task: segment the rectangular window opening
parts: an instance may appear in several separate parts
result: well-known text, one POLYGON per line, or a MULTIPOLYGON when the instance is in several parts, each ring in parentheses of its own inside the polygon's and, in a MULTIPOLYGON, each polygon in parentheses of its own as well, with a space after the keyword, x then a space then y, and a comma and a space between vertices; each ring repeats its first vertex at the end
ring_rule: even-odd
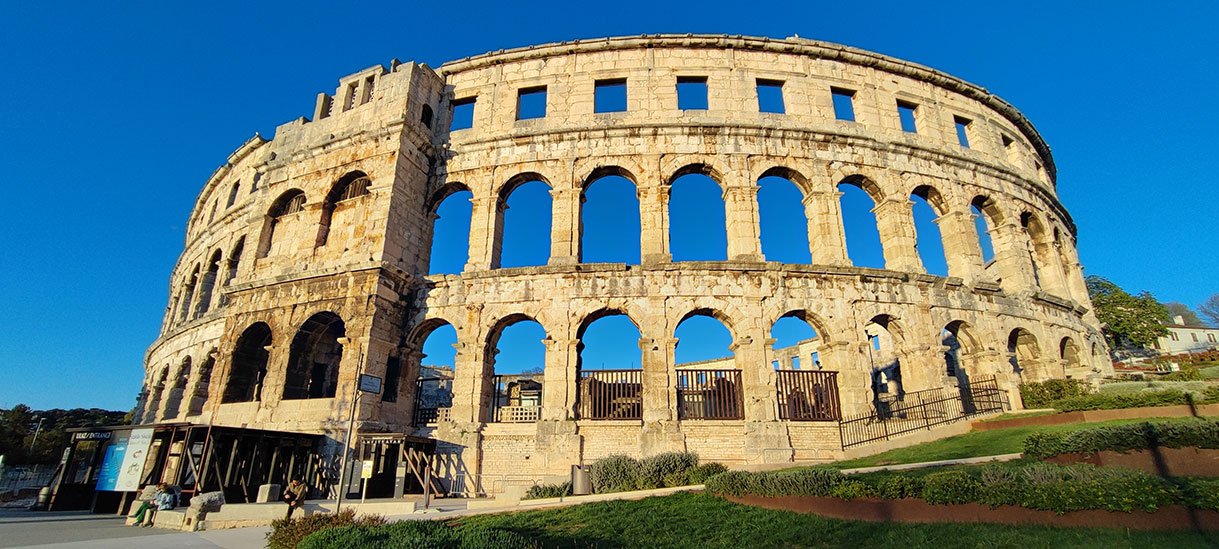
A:
POLYGON ((971 120, 958 116, 954 116, 954 122, 959 143, 964 148, 970 148, 969 134, 969 128, 971 124, 971 120))
POLYGON ((547 91, 545 86, 539 87, 523 88, 518 91, 517 112, 516 120, 523 120, 543 118, 546 116, 546 109, 547 91))
POLYGON ((708 100, 708 89, 706 77, 677 77, 677 83, 678 105, 679 110, 707 110, 709 105, 708 100))
POLYGON ((855 91, 841 88, 831 88, 832 99, 835 117, 838 120, 854 122, 856 120, 853 105, 853 99, 855 95, 855 91))
POLYGON ((372 99, 375 83, 375 77, 371 75, 365 79, 360 105, 368 102, 372 99))
POLYGON ((347 111, 354 107, 358 88, 358 82, 351 82, 346 88, 343 111, 347 111))
POLYGON ((453 111, 450 131, 454 131, 471 128, 473 126, 476 97, 458 99, 453 102, 453 111))
POLYGON ((770 113, 785 114, 785 108, 783 94, 783 81, 758 79, 756 83, 759 107, 759 111, 765 113, 770 113))
POLYGON ((627 111, 627 86, 626 79, 595 80, 594 97, 594 113, 600 113, 623 112, 627 111))
POLYGON ((900 100, 896 102, 902 130, 908 133, 917 133, 916 112, 918 107, 916 104, 900 100))

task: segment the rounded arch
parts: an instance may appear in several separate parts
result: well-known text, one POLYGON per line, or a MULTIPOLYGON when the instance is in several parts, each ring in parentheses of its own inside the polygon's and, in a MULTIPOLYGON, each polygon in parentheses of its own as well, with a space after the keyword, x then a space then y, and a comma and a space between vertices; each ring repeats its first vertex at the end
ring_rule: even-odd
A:
POLYGON ((172 379, 172 384, 167 389, 165 411, 163 415, 164 419, 171 419, 177 417, 180 411, 182 399, 187 386, 187 382, 191 375, 192 361, 191 356, 185 356, 179 365, 172 379))
POLYGON ((156 381, 152 383, 148 398, 148 403, 144 423, 150 423, 158 420, 158 414, 162 408, 161 404, 166 395, 166 385, 168 381, 168 377, 171 366, 166 363, 159 371, 155 377, 156 381))
POLYGON ((245 240, 245 235, 241 235, 237 240, 230 252, 228 258, 224 285, 229 285, 237 276, 241 258, 244 252, 245 240))
POLYGON ((486 347, 486 352, 492 354, 499 342, 505 328, 521 322, 533 322, 538 324, 546 332, 548 338, 550 332, 546 328, 544 324, 535 317, 525 313, 512 313, 502 317, 491 324, 487 332, 486 347))
POLYGON ((576 225, 579 259, 581 263, 611 262, 616 263, 637 264, 641 263, 642 243, 642 223, 638 184, 633 174, 618 166, 602 166, 595 169, 582 183, 578 205, 579 221, 576 225))
POLYGON ((770 350, 772 356, 770 357, 771 365, 775 370, 813 370, 822 368, 821 346, 826 342, 822 336, 824 329, 820 327, 815 319, 804 310, 794 310, 781 315, 771 323, 768 333, 772 342, 770 350))
MULTIPOLYGON (((721 362, 728 361, 728 367, 732 368, 732 361, 738 339, 728 316, 717 309, 707 308, 696 308, 684 314, 674 327, 672 336, 676 343, 674 350, 674 362, 679 367, 693 363, 721 362)), ((724 366, 716 366, 718 370, 724 366)))
POLYGON ((1059 356, 1062 361, 1065 368, 1077 368, 1084 365, 1081 358, 1079 348, 1070 336, 1061 338, 1059 345, 1059 356))
POLYGON ((183 287, 183 297, 180 304, 179 317, 180 322, 186 321, 190 316, 195 299, 201 269, 200 264, 196 263, 193 267, 183 287))
POLYGON ((730 316, 720 309, 715 307, 707 306, 701 306, 692 309, 678 318, 675 328, 691 318, 698 316, 704 316, 712 318, 723 324, 728 330, 734 342, 737 339, 734 324, 730 316))
POLYGON ((578 324, 576 332, 576 339, 582 339, 589 326, 595 322, 604 318, 616 316, 620 316, 625 317, 639 332, 639 325, 625 308, 613 307, 602 307, 584 316, 580 323, 578 324))
POLYGON ((582 189, 585 190, 599 179, 614 176, 621 177, 629 181, 635 186, 639 187, 639 179, 636 174, 625 167, 617 165, 604 165, 593 168, 585 178, 581 182, 582 189))
POLYGON ((464 192, 472 193, 471 189, 463 182, 455 181, 451 182, 447 182, 440 186, 431 193, 425 205, 426 212, 429 214, 436 214, 442 203, 453 194, 464 192))
POLYGON ((808 264, 812 262, 809 229, 808 211, 805 204, 809 191, 808 182, 799 173, 784 167, 772 167, 764 172, 755 182, 759 235, 762 253, 765 260, 793 264, 808 264))
POLYGON ((709 164, 700 162, 687 164, 675 170, 671 176, 666 179, 665 184, 671 186, 679 179, 688 175, 701 175, 706 176, 712 180, 722 190, 724 187, 724 178, 721 172, 709 164))
POLYGON ((310 316, 301 326, 292 340, 282 396, 283 400, 322 398, 332 398, 336 395, 344 344, 339 341, 346 338, 345 323, 335 312, 323 311, 310 316))
POLYGON ((450 321, 440 317, 432 317, 424 320, 415 326, 409 333, 406 339, 408 349, 417 352, 422 352, 424 343, 436 330, 445 326, 454 326, 450 321))
POLYGON ((826 322, 815 314, 805 309, 792 309, 778 316, 770 323, 772 326, 780 320, 787 318, 793 318, 798 319, 808 324, 814 331, 818 339, 825 343, 831 342, 826 322))
POLYGON ((839 180, 838 185, 846 185, 853 186, 862 190, 871 198, 874 203, 879 204, 886 198, 886 194, 880 185, 873 179, 865 175, 856 173, 844 177, 839 180))
POLYGON ((307 195, 300 189, 293 188, 281 193, 272 203, 268 210, 268 215, 273 218, 277 218, 299 212, 304 210, 307 203, 307 195))
POLYGON ((937 216, 943 216, 951 210, 946 199, 935 187, 929 184, 920 184, 911 191, 911 196, 919 197, 926 201, 934 210, 937 216))
POLYGON ((1027 329, 1016 327, 1009 334, 1007 344, 1007 351, 1009 355, 1009 361, 1015 373, 1023 375, 1023 372, 1028 371, 1035 374, 1041 355, 1040 347, 1035 335, 1027 329))
POLYGON ((802 196, 807 196, 812 190, 812 184, 807 177, 796 170, 785 166, 773 166, 764 170, 755 179, 755 183, 766 177, 775 177, 785 179, 793 183, 796 188, 801 192, 802 196))
POLYGON ((549 180, 535 172, 524 172, 511 178, 500 187, 493 229, 493 241, 491 259, 491 268, 507 267, 540 266, 548 263, 551 255, 553 209, 552 186, 549 180))
POLYGON ((535 182, 541 182, 551 189, 555 188, 550 180, 538 172, 530 171, 525 171, 517 174, 509 178, 502 184, 498 188, 495 193, 501 206, 505 205, 510 195, 520 187, 528 183, 535 182))
POLYGON ((237 340, 231 358, 231 363, 222 398, 222 403, 261 401, 262 386, 267 372, 267 363, 269 356, 268 348, 272 343, 272 329, 264 322, 256 322, 245 329, 237 340))
POLYGON ((206 354, 197 371, 194 384, 190 386, 190 390, 187 396, 187 416, 201 415, 204 405, 208 399, 212 375, 215 366, 218 350, 213 347, 206 354))
POLYGON ((211 307, 214 290, 222 263, 222 251, 216 248, 207 263, 206 271, 204 271, 200 283, 199 299, 195 309, 194 317, 200 317, 209 311, 211 307))
POLYGON ((318 233, 315 246, 322 246, 326 244, 329 238, 331 225, 337 204, 345 201, 352 200, 368 195, 372 181, 363 171, 355 170, 347 173, 341 177, 334 183, 324 199, 321 210, 318 233))
POLYGON ((942 328, 940 335, 944 358, 945 368, 944 375, 950 378, 955 378, 958 382, 957 387, 967 387, 969 382, 969 357, 983 349, 981 342, 977 337, 972 328, 968 323, 962 320, 952 320, 942 328))
POLYGON ((1005 216, 1002 209, 996 201, 987 195, 977 195, 971 200, 970 205, 983 214, 991 229, 1003 224, 1005 220, 1005 216))
POLYGON ((725 187, 715 171, 704 164, 691 164, 678 170, 668 181, 669 198, 667 208, 669 220, 668 235, 672 261, 723 261, 728 259, 727 205, 724 198, 725 187))

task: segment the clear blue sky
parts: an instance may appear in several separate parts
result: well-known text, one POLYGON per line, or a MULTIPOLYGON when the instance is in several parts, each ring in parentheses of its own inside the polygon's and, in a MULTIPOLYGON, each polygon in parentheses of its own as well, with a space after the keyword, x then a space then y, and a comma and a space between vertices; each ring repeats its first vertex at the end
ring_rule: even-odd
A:
MULTIPOLYGON (((867 2, 793 3, 789 6, 700 3, 615 2, 613 10, 570 2, 503 3, 224 3, 138 2, 57 4, 0 0, 0 173, 11 200, 0 222, 0 297, 5 308, 0 353, 0 408, 24 402, 36 407, 97 406, 123 410, 132 406, 141 378, 143 352, 156 336, 167 299, 168 275, 181 249, 188 212, 203 182, 228 154, 256 131, 270 137, 277 125, 311 112, 317 92, 333 90, 339 77, 395 57, 438 65, 446 60, 508 47, 580 38, 667 32, 724 33, 783 37, 795 34, 869 49, 932 66, 987 87, 1025 112, 1053 147, 1059 171, 1059 194, 1079 225, 1081 255, 1088 272, 1107 276, 1131 291, 1150 290, 1159 298, 1195 305, 1219 289, 1215 276, 1219 238, 1211 223, 1219 192, 1212 164, 1219 137, 1216 2, 871 3, 867 2)), ((801 253, 797 244, 774 253, 801 253)), ((719 342, 709 336, 709 355, 719 342)))

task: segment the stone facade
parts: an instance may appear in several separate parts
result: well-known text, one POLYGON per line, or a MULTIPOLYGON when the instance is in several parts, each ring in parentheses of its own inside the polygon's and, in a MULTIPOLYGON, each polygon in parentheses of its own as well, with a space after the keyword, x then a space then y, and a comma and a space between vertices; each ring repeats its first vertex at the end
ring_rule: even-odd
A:
POLYGON ((616 452, 641 456, 681 449, 742 467, 840 457, 835 424, 779 421, 775 403, 775 356, 769 331, 778 318, 797 315, 814 326, 822 369, 837 371, 843 414, 867 411, 877 364, 872 339, 884 335, 887 360, 900 361, 905 391, 944 386, 944 353, 951 350, 972 375, 994 375, 1009 392, 1022 380, 1091 375, 1111 367, 1084 285, 1071 218, 1056 198, 1054 164, 1047 146, 1023 114, 983 89, 932 69, 873 53, 821 42, 720 36, 644 36, 545 45, 474 56, 433 69, 415 62, 374 67, 341 79, 334 94, 320 94, 314 115, 279 126, 272 141, 254 135, 205 184, 191 215, 184 251, 173 273, 163 332, 147 352, 143 422, 179 420, 326 434, 342 441, 358 373, 385 377, 390 395, 361 397, 356 406, 359 432, 403 432, 436 439, 455 464, 450 482, 474 491, 566 473, 570 466, 616 452), (627 314, 641 331, 641 419, 589 420, 578 415, 578 341, 588 322, 610 312, 627 314), (743 398, 743 419, 690 421, 677 414, 674 329, 691 314, 711 314, 730 329, 743 398), (501 423, 489 414, 494 340, 505 325, 528 317, 547 330, 543 393, 537 422, 501 423), (641 265, 584 263, 580 251, 580 210, 586 186, 603 175, 623 175, 638 188, 641 265), (669 247, 668 185, 688 172, 710 175, 723 189, 728 239, 727 261, 673 262, 669 247), (785 176, 804 194, 812 265, 766 262, 761 250, 756 182, 767 175, 785 176), (532 179, 550 185, 553 208, 549 263, 539 267, 499 268, 505 199, 516 186, 532 179), (423 340, 445 323, 459 334, 450 408, 432 425, 413 425, 423 340), (433 219, 440 201, 463 189, 473 193, 468 265, 460 275, 428 276, 433 219), (854 268, 847 257, 837 184, 857 185, 873 197, 886 268, 854 268), (936 210, 950 272, 948 277, 927 275, 918 256, 910 197, 923 196, 936 210), (595 81, 625 80, 628 107, 623 112, 595 113, 595 81), (709 93, 706 110, 679 110, 675 83, 678 77, 704 78, 709 93), (545 117, 518 121, 518 91, 545 87, 545 117), (780 84, 784 113, 758 112, 757 81, 780 84), (984 264, 971 205, 988 219, 995 260, 984 264), (473 101, 473 127, 449 131, 454 105, 473 101), (838 120, 831 90, 850 94, 855 121, 838 120), (897 102, 916 106, 917 132, 902 131, 897 102), (943 341, 949 331, 960 344, 953 350, 943 341))

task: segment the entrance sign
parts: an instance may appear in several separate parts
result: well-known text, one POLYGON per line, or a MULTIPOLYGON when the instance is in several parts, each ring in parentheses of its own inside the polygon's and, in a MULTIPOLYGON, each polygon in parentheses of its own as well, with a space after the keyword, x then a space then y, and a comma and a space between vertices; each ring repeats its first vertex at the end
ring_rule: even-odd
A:
POLYGON ((109 445, 105 448, 104 455, 100 468, 96 487, 97 491, 115 491, 128 445, 128 434, 120 432, 113 437, 109 445))
POLYGON ((368 374, 361 374, 359 380, 359 391, 375 394, 380 394, 382 387, 382 378, 368 374))
POLYGON ((374 464, 372 460, 362 460, 361 479, 368 479, 373 476, 374 468, 374 464))

